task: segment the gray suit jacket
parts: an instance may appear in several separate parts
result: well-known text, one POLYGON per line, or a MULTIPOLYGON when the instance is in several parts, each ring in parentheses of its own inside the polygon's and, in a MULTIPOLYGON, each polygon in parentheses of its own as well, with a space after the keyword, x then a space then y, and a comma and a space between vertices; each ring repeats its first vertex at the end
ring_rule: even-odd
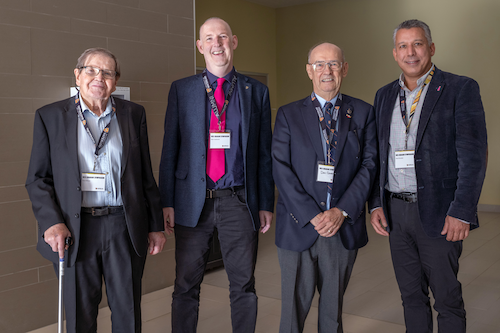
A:
MULTIPOLYGON (((175 224, 192 227, 197 225, 205 201, 206 191, 206 155, 207 149, 206 109, 207 97, 201 73, 172 83, 169 95, 165 121, 165 130, 160 169, 159 185, 163 207, 173 207, 175 211, 175 224)), ((260 82, 238 73, 237 85, 240 101, 242 146, 246 196, 247 205, 257 231, 260 226, 258 211, 263 210, 272 212, 274 207, 274 184, 272 176, 270 149, 271 143, 271 115, 268 88, 260 82)))
MULTIPOLYGON (((78 158, 77 127, 79 122, 73 96, 71 98, 42 107, 35 113, 33 144, 26 186, 39 227, 37 249, 46 258, 55 263, 58 263, 58 256, 44 240, 43 235, 46 230, 57 223, 65 223, 72 234, 75 243, 68 251, 68 266, 73 265, 76 259, 80 242, 80 216, 82 196, 80 185, 81 173, 79 169, 78 158)), ((121 188, 127 226, 135 250, 140 257, 146 255, 148 244, 148 232, 163 231, 163 220, 159 192, 151 168, 145 112, 143 106, 116 98, 116 113, 123 143, 122 160, 121 188)))

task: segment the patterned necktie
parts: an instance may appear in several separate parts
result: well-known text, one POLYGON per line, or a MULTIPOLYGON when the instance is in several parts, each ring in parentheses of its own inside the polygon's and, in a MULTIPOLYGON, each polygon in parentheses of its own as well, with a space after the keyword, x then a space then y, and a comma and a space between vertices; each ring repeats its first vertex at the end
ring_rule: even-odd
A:
MULTIPOLYGON (((325 105, 325 119, 327 127, 327 134, 333 133, 332 139, 329 143, 329 147, 327 147, 327 163, 331 165, 335 165, 335 154, 337 146, 337 132, 335 131, 336 123, 334 119, 332 111, 333 111, 333 104, 329 102, 325 105)), ((331 196, 332 192, 333 183, 328 183, 328 192, 331 196)))
POLYGON ((328 155, 328 159, 327 163, 332 164, 334 164, 335 160, 335 153, 337 146, 337 134, 335 130, 336 125, 336 121, 334 120, 333 113, 333 104, 329 102, 325 105, 325 119, 327 126, 327 130, 328 134, 333 132, 333 136, 332 139, 330 143, 330 154, 328 155))
MULTIPOLYGON (((210 149, 209 147, 207 154, 207 175, 216 183, 225 173, 225 154, 224 149, 210 149)), ((217 78, 217 87, 214 93, 214 95, 219 112, 221 112, 225 101, 225 96, 223 88, 224 78, 217 78)), ((219 126, 219 122, 212 109, 210 123, 210 132, 219 132, 225 130, 225 126, 226 112, 220 116, 221 120, 220 128, 219 126)))

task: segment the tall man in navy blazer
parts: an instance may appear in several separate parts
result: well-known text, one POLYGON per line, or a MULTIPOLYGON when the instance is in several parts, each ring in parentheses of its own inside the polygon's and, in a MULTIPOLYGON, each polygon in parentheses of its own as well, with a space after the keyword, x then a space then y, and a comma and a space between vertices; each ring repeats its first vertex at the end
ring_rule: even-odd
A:
MULTIPOLYGON (((202 281, 214 230, 217 229, 225 268, 230 282, 231 315, 233 332, 254 332, 257 312, 257 302, 254 273, 257 252, 258 232, 266 232, 270 227, 274 202, 274 184, 272 178, 270 149, 271 143, 271 118, 268 88, 257 81, 236 72, 233 66, 233 52, 239 42, 227 23, 219 18, 210 18, 200 27, 200 38, 197 42, 198 51, 204 55, 206 66, 204 73, 173 82, 170 90, 165 122, 165 133, 160 168, 160 187, 166 228, 171 232, 175 224, 176 256, 176 276, 172 306, 172 332, 196 332, 198 316, 200 285, 202 281), (217 88, 219 79, 224 77, 223 92, 228 106, 225 112, 225 128, 220 131, 230 142, 230 149, 224 149, 223 175, 219 178, 209 175, 207 162, 213 140, 211 126, 217 119, 211 107, 210 92, 217 94, 217 88)), ((225 108, 221 106, 216 108, 222 115, 225 108)))
POLYGON ((280 333, 295 333, 303 331, 304 325, 316 288, 320 293, 318 328, 319 333, 342 332, 342 303, 358 249, 368 243, 365 218, 365 207, 376 173, 376 139, 374 111, 372 106, 360 100, 340 93, 341 82, 348 72, 348 65, 340 48, 332 44, 324 43, 310 49, 306 70, 313 84, 313 92, 310 96, 282 107, 278 110, 272 144, 273 174, 279 193, 276 223, 276 240, 281 270, 282 292, 282 310, 280 328, 280 333), (337 149, 330 148, 326 140, 332 140, 337 149), (326 128, 333 130, 331 137, 325 130, 328 121, 332 121, 326 128), (329 102, 334 114, 328 116, 329 102))
POLYGON ((75 243, 68 249, 64 288, 67 332, 96 332, 98 309, 102 293, 102 281, 104 276, 108 301, 110 306, 113 332, 141 332, 141 280, 147 253, 156 254, 162 250, 165 242, 160 196, 152 171, 149 151, 145 109, 138 104, 111 97, 120 76, 120 68, 115 56, 107 49, 93 48, 85 51, 80 57, 74 72, 79 92, 76 96, 40 108, 35 115, 32 150, 26 186, 39 227, 37 250, 47 259, 52 261, 57 270, 58 259, 65 256, 65 238, 72 237, 75 243), (101 183, 91 183, 92 177, 103 179, 101 183))
POLYGON ((407 332, 432 332, 432 318, 429 297, 429 286, 435 299, 434 307, 438 314, 438 328, 440 333, 462 333, 466 331, 465 311, 460 283, 457 279, 458 261, 462 251, 462 242, 473 228, 478 227, 477 206, 485 174, 487 146, 485 118, 478 85, 474 80, 439 70, 430 60, 435 51, 429 27, 423 21, 409 20, 400 24, 394 31, 394 57, 402 71, 400 78, 380 89, 375 96, 375 105, 380 157, 380 177, 377 181, 369 206, 372 211, 371 222, 376 232, 389 237, 393 263, 403 302, 407 332))

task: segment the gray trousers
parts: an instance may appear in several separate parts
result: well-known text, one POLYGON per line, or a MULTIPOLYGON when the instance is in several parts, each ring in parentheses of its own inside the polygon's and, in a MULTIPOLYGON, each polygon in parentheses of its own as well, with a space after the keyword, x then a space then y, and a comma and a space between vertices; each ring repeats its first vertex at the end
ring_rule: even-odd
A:
POLYGON ((303 332, 305 320, 310 309, 316 288, 319 292, 318 327, 318 333, 343 332, 342 323, 342 307, 343 299, 357 254, 357 250, 346 250, 343 245, 338 234, 328 238, 320 236, 310 249, 300 252, 292 251, 278 248, 278 253, 281 270, 282 300, 282 307, 279 333, 298 333, 303 332))

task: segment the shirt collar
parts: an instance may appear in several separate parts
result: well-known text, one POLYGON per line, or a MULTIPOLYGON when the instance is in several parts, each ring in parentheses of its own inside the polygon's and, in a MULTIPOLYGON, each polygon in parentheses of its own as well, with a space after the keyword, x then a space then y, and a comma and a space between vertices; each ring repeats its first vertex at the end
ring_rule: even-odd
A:
MULTIPOLYGON (((111 99, 113 98, 111 95, 110 98, 108 100, 105 111, 97 118, 103 118, 105 117, 112 112, 112 106, 111 99)), ((88 108, 81 97, 80 95, 80 104, 83 111, 83 112, 87 111, 94 116, 97 117, 97 115, 88 108)))
MULTIPOLYGON (((207 77, 211 86, 213 86, 219 77, 213 74, 207 69, 207 77)), ((224 80, 225 78, 227 82, 231 82, 232 77, 236 71, 234 67, 234 65, 232 69, 225 77, 224 75, 224 80)))
MULTIPOLYGON (((320 104, 322 109, 323 109, 327 101, 318 95, 316 94, 314 94, 316 98, 320 104)), ((334 98, 329 101, 333 105, 335 105, 338 98, 341 100, 342 100, 342 95, 341 97, 340 91, 334 98)))
MULTIPOLYGON (((431 71, 434 70, 434 65, 433 63, 429 71, 422 76, 417 80, 417 87, 416 89, 421 87, 424 84, 425 80, 431 71)), ((401 73, 399 79, 399 85, 404 89, 409 90, 406 86, 404 82, 404 73, 401 73)))

